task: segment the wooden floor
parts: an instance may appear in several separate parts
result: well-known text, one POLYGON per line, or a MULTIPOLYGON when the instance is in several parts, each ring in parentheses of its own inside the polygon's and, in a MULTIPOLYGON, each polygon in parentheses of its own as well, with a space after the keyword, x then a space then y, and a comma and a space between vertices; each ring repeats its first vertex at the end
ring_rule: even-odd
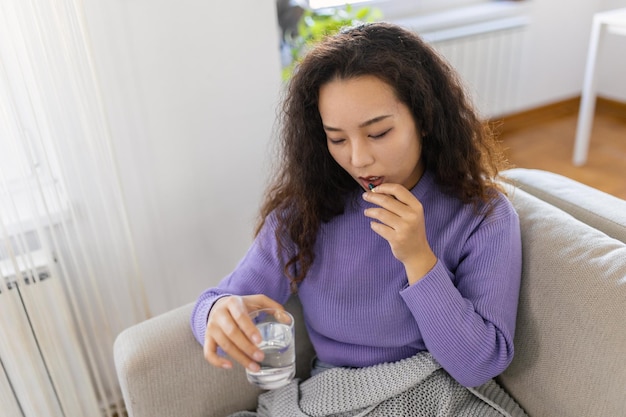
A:
POLYGON ((497 121, 500 138, 510 163, 514 167, 541 169, 561 174, 626 200, 626 104, 600 99, 597 103, 587 163, 581 167, 573 166, 572 158, 578 113, 579 99, 573 99, 552 105, 507 117, 497 121))

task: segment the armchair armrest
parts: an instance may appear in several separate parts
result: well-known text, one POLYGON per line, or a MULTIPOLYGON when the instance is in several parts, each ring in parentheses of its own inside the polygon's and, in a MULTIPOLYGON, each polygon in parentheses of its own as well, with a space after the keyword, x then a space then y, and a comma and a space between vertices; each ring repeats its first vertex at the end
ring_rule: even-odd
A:
MULTIPOLYGON (((263 391, 247 382, 243 367, 235 363, 232 370, 219 369, 208 364, 203 357, 202 348, 194 338, 189 324, 193 304, 188 304, 123 330, 117 337, 114 346, 114 353, 116 368, 127 410, 130 417, 158 417, 162 416, 213 417, 226 416, 236 411, 256 409, 258 395, 263 391)), ((293 296, 286 308, 294 315, 296 322, 297 374, 301 379, 308 376, 313 353, 304 326, 298 299, 293 296)))

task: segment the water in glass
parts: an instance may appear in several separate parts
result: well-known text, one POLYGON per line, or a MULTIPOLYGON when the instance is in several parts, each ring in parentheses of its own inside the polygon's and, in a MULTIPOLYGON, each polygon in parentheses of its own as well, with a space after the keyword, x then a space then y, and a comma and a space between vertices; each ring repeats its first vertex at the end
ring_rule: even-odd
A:
POLYGON ((256 326, 261 333, 263 339, 262 343, 257 347, 264 352, 265 358, 260 364, 261 369, 257 372, 253 372, 246 370, 248 381, 264 389, 275 389, 288 384, 295 375, 295 349, 293 338, 292 327, 281 323, 269 322, 271 323, 261 323, 256 326))

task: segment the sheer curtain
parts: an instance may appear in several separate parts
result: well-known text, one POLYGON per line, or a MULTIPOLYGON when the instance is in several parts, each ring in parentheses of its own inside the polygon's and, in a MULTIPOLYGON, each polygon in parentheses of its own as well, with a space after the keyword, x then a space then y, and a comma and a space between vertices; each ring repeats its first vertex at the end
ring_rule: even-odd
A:
POLYGON ((125 414, 113 365, 112 347, 115 336, 125 327, 149 317, 148 305, 134 249, 104 110, 90 56, 81 0, 1 0, 0 5, 0 318, 0 415, 27 417, 121 416, 125 414))

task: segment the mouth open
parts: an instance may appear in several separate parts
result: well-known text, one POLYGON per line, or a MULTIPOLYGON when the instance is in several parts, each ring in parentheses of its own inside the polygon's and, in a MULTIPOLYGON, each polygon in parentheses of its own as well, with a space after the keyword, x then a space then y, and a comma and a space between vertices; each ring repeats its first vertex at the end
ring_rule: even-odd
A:
POLYGON ((384 182, 384 177, 378 176, 370 176, 366 177, 359 177, 359 180, 361 184, 364 189, 369 190, 378 186, 384 182))

